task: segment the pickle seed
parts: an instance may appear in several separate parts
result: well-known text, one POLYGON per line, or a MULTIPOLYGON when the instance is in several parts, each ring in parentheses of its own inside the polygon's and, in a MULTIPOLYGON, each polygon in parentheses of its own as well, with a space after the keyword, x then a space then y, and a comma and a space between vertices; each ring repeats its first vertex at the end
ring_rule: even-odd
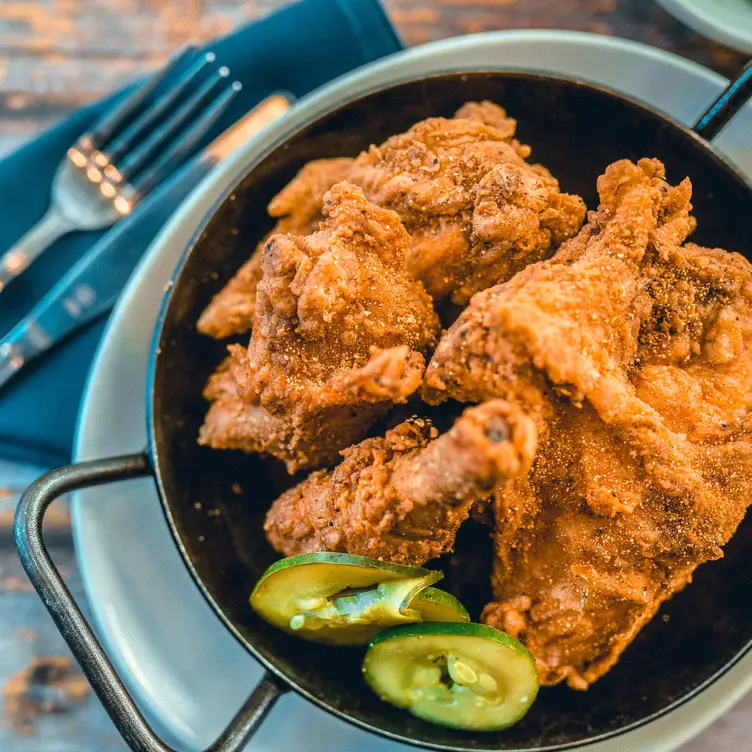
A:
POLYGON ((328 605, 328 600, 324 598, 312 598, 314 599, 302 600, 297 600, 296 603, 300 610, 305 611, 313 611, 328 605))
POLYGON ((478 683, 481 689, 488 692, 494 692, 498 691, 498 684, 494 677, 487 673, 482 673, 478 678, 478 683))
POLYGON ((458 684, 467 685, 475 684, 478 680, 478 676, 472 668, 466 664, 456 659, 454 655, 450 654, 447 660, 447 666, 448 672, 454 682, 458 684))
POLYGON ((297 614, 290 619, 289 625, 291 629, 296 631, 303 628, 305 625, 305 615, 297 614))

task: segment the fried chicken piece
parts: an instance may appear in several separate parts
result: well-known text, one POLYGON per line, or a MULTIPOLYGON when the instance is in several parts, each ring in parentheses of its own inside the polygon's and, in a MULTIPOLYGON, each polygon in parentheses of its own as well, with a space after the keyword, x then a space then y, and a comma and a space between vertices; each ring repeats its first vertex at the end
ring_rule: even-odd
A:
MULTIPOLYGON (((246 348, 232 344, 228 349, 230 354, 210 378, 202 396, 211 404, 200 431, 198 443, 217 449, 239 450, 249 454, 274 454, 284 459, 289 455, 288 466, 291 473, 304 466, 332 465, 337 461, 336 438, 331 432, 334 424, 347 442, 348 430, 360 439, 362 430, 358 421, 372 421, 373 404, 366 401, 348 406, 348 421, 342 426, 342 404, 335 404, 321 410, 319 422, 308 422, 305 432, 301 431, 294 420, 270 413, 248 387, 249 377, 246 348)), ((407 348, 395 348, 377 352, 362 371, 363 388, 379 394, 382 399, 401 400, 418 387, 422 371, 421 363, 406 361, 407 348), (382 382, 376 387, 374 380, 382 382)))
POLYGON ((552 259, 529 266, 508 282, 480 292, 443 336, 426 371, 423 396, 431 405, 452 398, 465 403, 500 397, 517 402, 540 419, 551 412, 552 384, 579 403, 590 387, 607 385, 604 375, 618 377, 634 355, 638 330, 649 307, 641 266, 648 248, 662 248, 674 240, 681 242, 694 227, 694 220, 689 216, 691 187, 688 180, 673 189, 665 183, 663 167, 657 160, 642 160, 636 165, 626 160, 612 164, 598 182, 602 204, 579 235, 563 245, 552 259))
MULTIPOLYGON (((498 105, 488 100, 484 100, 480 102, 470 101, 461 106, 454 115, 455 119, 473 120, 484 124, 496 129, 506 138, 512 141, 516 133, 517 121, 507 115, 506 110, 498 105)), ((521 147, 527 149, 527 153, 522 153, 523 158, 529 156, 529 147, 521 147)))
POLYGON ((535 452, 536 436, 533 422, 518 409, 502 401, 496 400, 467 409, 448 432, 440 436, 428 420, 413 418, 388 431, 384 437, 368 439, 343 451, 344 461, 332 471, 318 471, 277 499, 267 514, 265 529, 271 545, 285 555, 321 550, 346 552, 417 566, 452 549, 457 531, 469 515, 471 506, 520 473, 527 472, 535 452))
POLYGON ((291 441, 292 437, 288 426, 275 418, 255 400, 250 400, 241 396, 239 386, 247 380, 246 351, 241 346, 233 345, 228 348, 231 353, 210 378, 204 390, 203 397, 211 403, 199 435, 199 444, 216 448, 241 450, 247 453, 264 453, 266 444, 273 443, 283 445, 291 441))
MULTIPOLYGON (((685 487, 665 488, 651 470, 652 457, 638 458, 644 446, 634 439, 627 442, 598 416, 587 402, 581 410, 565 402, 559 408, 549 441, 541 446, 534 470, 522 484, 497 494, 494 501, 496 557, 493 584, 496 599, 483 610, 483 620, 520 638, 536 656, 542 683, 551 685, 565 680, 573 689, 585 689, 614 665, 642 627, 655 615, 661 604, 690 582, 694 571, 701 563, 718 559, 745 514, 752 491, 752 443, 749 428, 749 405, 724 429, 716 422, 717 434, 728 432, 725 442, 675 434, 675 442, 686 442, 687 463, 675 469, 687 475, 685 487)), ((687 374, 692 368, 676 368, 675 378, 651 385, 652 407, 668 425, 674 415, 702 432, 718 408, 701 396, 707 384, 687 374), (678 385, 689 387, 690 400, 678 385), (691 418, 681 415, 686 407, 691 418)), ((749 355, 735 363, 735 377, 723 374, 725 385, 737 380, 748 384, 744 400, 747 404, 752 371, 749 355)), ((749 305, 743 340, 750 346, 749 305)), ((734 404, 736 396, 725 391, 724 397, 734 404)))
POLYGON ((212 300, 200 317, 197 327, 200 332, 217 339, 222 339, 252 330, 254 317, 257 285, 262 275, 261 259, 264 246, 273 234, 288 233, 303 235, 316 231, 323 218, 321 211, 324 193, 336 183, 345 180, 353 160, 344 158, 314 160, 305 165, 296 176, 270 203, 268 209, 270 216, 278 218, 275 227, 258 245, 248 260, 212 300))
MULTIPOLYGON (((487 101, 465 103, 452 119, 434 118, 416 124, 408 131, 364 152, 354 161, 348 158, 315 160, 305 165, 293 181, 269 204, 269 214, 280 219, 271 233, 309 234, 319 227, 323 194, 334 184, 345 179, 362 187, 370 200, 399 213, 413 239, 407 267, 437 300, 450 297, 453 303, 465 304, 474 292, 505 280, 529 263, 540 260, 580 229, 586 210, 580 197, 560 193, 558 183, 544 167, 524 162, 531 150, 514 138, 516 123, 501 107, 487 101)), ((221 339, 252 329, 257 285, 261 276, 261 253, 267 236, 227 285, 213 299, 198 321, 199 332, 221 339)))
POLYGON ((585 216, 585 205, 579 197, 561 193, 558 183, 544 167, 526 163, 531 149, 513 138, 516 124, 501 108, 489 102, 465 104, 453 119, 431 118, 415 124, 407 132, 391 137, 380 146, 373 146, 356 158, 348 179, 362 187, 369 200, 398 212, 412 238, 407 267, 437 301, 449 297, 454 304, 464 305, 474 293, 509 278, 530 263, 548 257, 558 245, 578 232, 585 216))
MULTIPOLYGON (((228 370, 236 385, 231 405, 236 414, 245 407, 243 420, 226 432, 227 390, 222 391, 222 407, 211 406, 200 440, 215 448, 235 448, 270 454, 285 461, 290 471, 334 463, 341 449, 363 439, 374 422, 386 414, 395 402, 403 402, 420 387, 425 356, 436 341, 440 327, 430 299, 420 283, 410 277, 404 265, 410 239, 395 213, 370 204, 357 187, 341 182, 325 195, 323 212, 326 218, 321 230, 308 236, 274 235, 268 242, 263 255, 263 277, 257 288, 256 322, 247 354, 236 348, 234 356, 239 366, 228 370)), ((207 395, 211 401, 216 390, 211 381, 207 395)))
POLYGON ((274 197, 268 207, 269 216, 294 222, 299 229, 295 234, 307 234, 318 229, 319 222, 323 220, 322 209, 325 194, 337 183, 347 180, 353 163, 352 158, 330 158, 311 161, 304 165, 293 180, 274 197))
MULTIPOLYGON (((214 296, 199 318, 197 328, 200 333, 218 339, 223 339, 250 331, 253 325, 256 297, 256 287, 261 278, 261 260, 263 247, 270 236, 266 236, 256 248, 249 259, 240 268, 224 287, 214 296)), ((275 231, 279 231, 280 223, 276 224, 275 231)))
POLYGON ((688 180, 673 189, 665 183, 662 164, 644 159, 637 165, 624 161, 612 165, 598 182, 602 205, 579 236, 563 246, 552 260, 530 267, 505 284, 477 296, 442 341, 426 374, 427 396, 435 402, 448 396, 469 401, 498 395, 524 405, 543 429, 533 471, 496 494, 494 502, 496 560, 493 583, 496 600, 485 608, 483 620, 518 636, 536 656, 542 684, 563 682, 582 690, 605 673, 664 601, 683 587, 701 563, 718 558, 745 513, 752 484, 752 447, 749 416, 752 373, 752 267, 738 255, 681 244, 693 227, 688 180))

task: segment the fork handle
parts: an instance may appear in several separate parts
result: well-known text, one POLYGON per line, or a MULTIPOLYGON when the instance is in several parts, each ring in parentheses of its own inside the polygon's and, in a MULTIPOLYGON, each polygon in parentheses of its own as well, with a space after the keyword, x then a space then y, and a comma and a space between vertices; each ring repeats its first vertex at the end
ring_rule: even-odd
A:
POLYGON ((0 291, 12 280, 18 276, 27 268, 50 246, 60 237, 75 229, 75 225, 53 205, 41 219, 6 252, 0 258, 0 291))

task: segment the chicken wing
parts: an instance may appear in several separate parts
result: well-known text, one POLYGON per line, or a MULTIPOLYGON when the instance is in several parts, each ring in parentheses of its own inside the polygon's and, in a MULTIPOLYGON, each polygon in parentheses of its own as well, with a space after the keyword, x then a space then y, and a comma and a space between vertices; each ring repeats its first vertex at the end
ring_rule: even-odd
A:
POLYGON ((508 283, 478 295, 442 341, 426 374, 427 398, 474 400, 500 396, 524 405, 543 430, 532 472, 496 494, 494 502, 496 561, 493 583, 496 600, 484 610, 484 620, 517 636, 534 652, 544 685, 564 681, 581 690, 605 673, 664 601, 683 587, 701 563, 718 558, 746 511, 752 478, 751 405, 752 267, 738 255, 681 244, 693 227, 688 180, 673 189, 665 183, 662 165, 654 160, 613 164, 599 182, 601 205, 579 237, 567 243, 551 261, 530 267, 508 283))
POLYGON ((407 267, 437 301, 449 297, 453 303, 464 305, 475 292, 506 280, 528 264, 549 256, 558 245, 579 232, 586 210, 581 198, 560 192, 558 183, 544 167, 526 163, 531 149, 513 138, 517 122, 507 117, 503 109, 489 102, 464 104, 453 119, 431 118, 416 124, 405 133, 391 137, 380 146, 374 146, 356 158, 348 179, 362 187, 369 200, 398 212, 412 238, 407 267))
POLYGON ((268 513, 265 528, 268 539, 277 550, 286 555, 322 550, 348 552, 417 566, 452 549, 457 530, 469 515, 471 506, 514 477, 527 472, 535 452, 536 437, 534 423, 518 409, 498 399, 467 410, 443 436, 425 419, 413 418, 388 431, 384 437, 368 439, 343 451, 344 461, 332 471, 319 471, 278 498, 268 513))
POLYGON ((261 257, 263 249, 271 235, 282 233, 304 235, 316 231, 323 216, 321 212, 324 193, 336 183, 346 179, 352 160, 344 158, 314 160, 305 165, 291 182, 270 203, 268 209, 270 216, 278 218, 275 227, 258 245, 249 259, 211 301, 200 317, 197 327, 200 332, 217 339, 221 339, 251 331, 254 317, 257 285, 262 275, 261 257))
POLYGON ((262 278, 257 288, 256 321, 247 353, 234 349, 235 367, 222 370, 236 383, 231 401, 224 390, 220 401, 212 381, 206 394, 213 403, 199 440, 215 448, 238 448, 270 454, 286 461, 289 471, 334 463, 341 449, 364 438, 373 423, 419 388, 424 368, 424 357, 435 343, 440 328, 431 300, 420 283, 410 277, 404 265, 410 239, 396 214, 369 203, 358 188, 342 182, 325 194, 323 213, 326 218, 321 230, 306 237, 274 234, 263 251, 262 278), (231 441, 216 419, 226 417, 228 401, 236 413, 245 408, 243 421, 232 428, 231 441))

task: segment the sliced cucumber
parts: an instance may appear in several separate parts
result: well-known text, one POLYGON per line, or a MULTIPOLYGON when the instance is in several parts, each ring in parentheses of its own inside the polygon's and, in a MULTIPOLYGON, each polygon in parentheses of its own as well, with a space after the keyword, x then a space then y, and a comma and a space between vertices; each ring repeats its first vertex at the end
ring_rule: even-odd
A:
POLYGON ((345 645, 364 645, 383 628, 400 624, 419 622, 424 618, 423 609, 434 620, 470 620, 463 606, 450 595, 428 587, 443 577, 440 572, 374 560, 359 556, 338 553, 318 552, 286 558, 272 565, 259 580, 251 596, 251 605, 265 620, 286 631, 308 640, 345 645))
POLYGON ((471 623, 425 623, 393 628, 380 633, 372 641, 363 663, 364 678, 381 699, 403 708, 423 719, 437 724, 459 729, 483 731, 505 730, 524 716, 537 695, 539 683, 534 657, 517 640, 489 626, 471 623))

